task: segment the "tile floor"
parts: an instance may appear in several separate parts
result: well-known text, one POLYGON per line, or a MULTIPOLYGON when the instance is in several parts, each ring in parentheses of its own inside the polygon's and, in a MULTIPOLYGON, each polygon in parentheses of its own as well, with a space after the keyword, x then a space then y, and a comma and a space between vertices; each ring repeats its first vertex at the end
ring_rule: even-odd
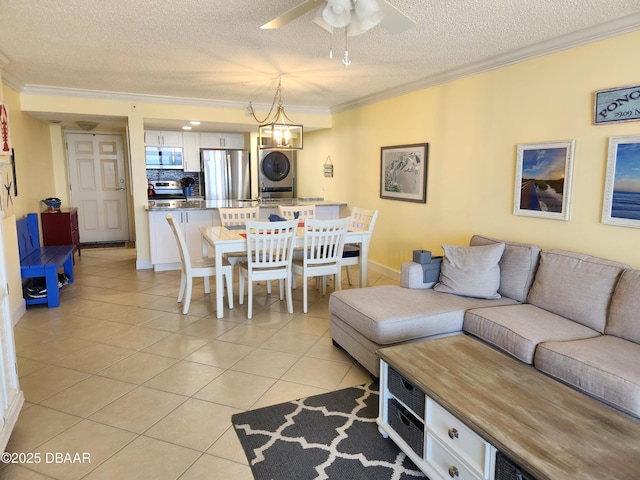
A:
MULTIPOLYGON (((6 451, 40 453, 40 464, 6 465, 0 469, 0 480, 145 479, 161 480, 252 479, 250 469, 230 422, 231 414, 367 382, 370 375, 331 343, 328 326, 328 298, 309 288, 309 314, 302 314, 302 289, 294 290, 294 315, 288 315, 275 285, 272 296, 257 287, 253 320, 246 320, 246 306, 235 305, 220 321, 215 318, 215 295, 204 295, 201 283, 196 284, 189 315, 181 315, 176 301, 180 273, 135 270, 135 250, 130 248, 86 249, 76 259, 76 283, 63 287, 60 308, 30 307, 15 329, 20 381, 26 400, 6 451)), ((370 271, 370 284, 395 284, 393 280, 370 271)), ((344 288, 349 288, 343 275, 344 288)))

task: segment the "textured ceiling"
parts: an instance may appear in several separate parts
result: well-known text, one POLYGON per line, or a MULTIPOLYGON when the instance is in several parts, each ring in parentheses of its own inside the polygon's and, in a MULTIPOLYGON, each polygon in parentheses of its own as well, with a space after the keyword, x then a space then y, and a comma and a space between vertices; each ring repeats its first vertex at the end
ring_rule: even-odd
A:
POLYGON ((22 90, 42 86, 228 101, 271 103, 279 75, 282 75, 282 95, 285 106, 344 108, 377 97, 422 85, 455 71, 486 68, 582 42, 640 28, 640 0, 389 0, 395 6, 417 22, 417 27, 393 36, 380 27, 348 40, 352 66, 344 67, 340 60, 344 42, 343 34, 331 35, 311 22, 314 11, 277 30, 261 30, 259 26, 300 3, 303 0, 120 0, 98 1, 76 0, 0 0, 0 51, 8 59, 2 73, 6 81, 22 90), (327 57, 331 43, 335 52, 333 61, 327 57))

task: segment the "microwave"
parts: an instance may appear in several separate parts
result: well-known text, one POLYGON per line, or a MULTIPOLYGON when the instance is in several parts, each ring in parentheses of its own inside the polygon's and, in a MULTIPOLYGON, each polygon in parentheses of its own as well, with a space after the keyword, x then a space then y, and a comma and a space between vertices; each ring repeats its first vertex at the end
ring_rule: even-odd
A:
POLYGON ((182 148, 178 147, 146 147, 146 169, 183 169, 183 155, 182 148))

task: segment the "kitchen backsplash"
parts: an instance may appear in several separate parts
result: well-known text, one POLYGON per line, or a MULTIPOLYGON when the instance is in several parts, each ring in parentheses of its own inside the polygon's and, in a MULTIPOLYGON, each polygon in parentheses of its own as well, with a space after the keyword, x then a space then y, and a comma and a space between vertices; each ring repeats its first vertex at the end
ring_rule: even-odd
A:
POLYGON ((146 169, 148 181, 169 180, 181 181, 180 180, 185 177, 189 177, 193 178, 195 182, 191 187, 191 196, 200 196, 201 180, 201 174, 198 172, 190 172, 186 173, 181 170, 159 169, 146 169))

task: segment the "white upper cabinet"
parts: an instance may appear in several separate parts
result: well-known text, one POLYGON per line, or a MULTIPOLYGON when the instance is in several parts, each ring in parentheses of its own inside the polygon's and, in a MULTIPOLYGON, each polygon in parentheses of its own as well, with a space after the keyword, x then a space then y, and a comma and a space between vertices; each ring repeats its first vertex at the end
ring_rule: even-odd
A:
POLYGON ((162 131, 154 130, 145 130, 145 145, 148 147, 183 147, 183 133, 181 132, 162 131))
POLYGON ((218 149, 222 148, 239 149, 244 149, 245 145, 244 138, 244 134, 212 133, 204 132, 200 134, 200 148, 209 148, 218 149))
POLYGON ((200 150, 201 146, 200 141, 200 133, 194 132, 183 132, 183 170, 186 172, 199 172, 201 167, 200 162, 200 150))

